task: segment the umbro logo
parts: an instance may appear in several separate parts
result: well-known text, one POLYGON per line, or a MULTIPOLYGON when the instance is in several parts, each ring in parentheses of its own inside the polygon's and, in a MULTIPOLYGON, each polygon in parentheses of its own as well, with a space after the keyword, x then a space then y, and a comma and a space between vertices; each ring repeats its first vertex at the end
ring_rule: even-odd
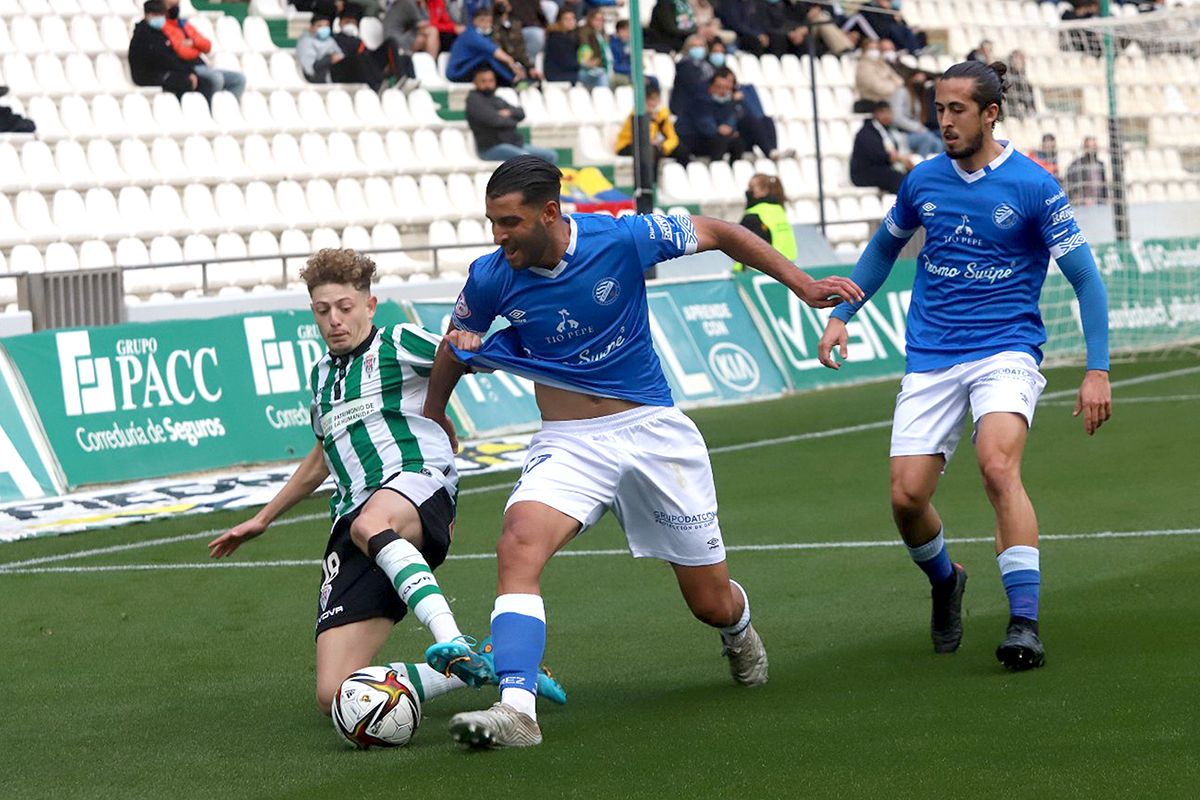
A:
POLYGON ((933 202, 926 202, 921 208, 923 216, 928 217, 932 217, 937 207, 933 202))
POLYGON ((507 317, 512 324, 522 324, 528 322, 526 318, 526 312, 520 309, 514 309, 506 314, 507 317))
POLYGON ((706 543, 710 550, 714 550, 719 547, 721 542, 719 538, 714 537, 709 539, 706 543))

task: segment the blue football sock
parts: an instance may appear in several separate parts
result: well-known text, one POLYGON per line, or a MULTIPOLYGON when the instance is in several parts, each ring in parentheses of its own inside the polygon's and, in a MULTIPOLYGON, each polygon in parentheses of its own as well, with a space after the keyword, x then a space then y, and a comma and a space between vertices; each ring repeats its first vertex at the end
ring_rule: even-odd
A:
POLYGON ((1000 553, 997 557, 1003 583, 1010 605, 1010 615, 1034 621, 1038 620, 1038 613, 1040 594, 1040 558, 1038 548, 1027 546, 1013 546, 1000 553))
POLYGON ((541 596, 532 594, 503 594, 497 596, 491 620, 491 631, 494 647, 494 663, 501 691, 501 701, 535 718, 536 678, 545 648, 546 632, 544 605, 541 596))
POLYGON ((912 559, 928 577, 931 584, 935 585, 945 583, 954 577, 954 569, 953 564, 949 557, 943 531, 940 530, 936 537, 925 544, 915 547, 907 547, 912 559))

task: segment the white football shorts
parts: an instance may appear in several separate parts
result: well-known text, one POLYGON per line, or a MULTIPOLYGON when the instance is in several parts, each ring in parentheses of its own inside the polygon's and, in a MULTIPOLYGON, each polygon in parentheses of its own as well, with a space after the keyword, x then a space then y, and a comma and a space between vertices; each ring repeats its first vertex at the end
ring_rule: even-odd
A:
POLYGON ((579 521, 585 531, 611 509, 625 532, 629 549, 633 557, 650 557, 685 566, 704 566, 723 562, 726 556, 717 516, 717 500, 709 456, 703 437, 690 419, 674 407, 646 406, 594 419, 544 422, 542 430, 533 437, 522 474, 508 501, 508 506, 521 501, 541 502, 579 521))
POLYGON ((976 429, 980 418, 989 413, 998 412, 1019 413, 1032 426, 1036 404, 1047 382, 1033 357, 1025 352, 1006 351, 982 359, 927 372, 909 373, 904 376, 896 403, 891 440, 891 456, 942 454, 948 463, 958 445, 963 428, 962 421, 969 403, 976 429))

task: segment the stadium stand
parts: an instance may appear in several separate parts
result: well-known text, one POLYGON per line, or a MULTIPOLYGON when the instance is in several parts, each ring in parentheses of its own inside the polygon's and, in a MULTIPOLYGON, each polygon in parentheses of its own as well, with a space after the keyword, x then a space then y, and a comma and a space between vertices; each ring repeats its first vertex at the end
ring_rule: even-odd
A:
MULTIPOLYGON (((492 166, 480 160, 461 111, 471 84, 452 84, 445 79, 445 57, 413 56, 420 87, 408 92, 305 82, 286 38, 306 28, 308 17, 277 0, 252 0, 244 20, 183 1, 182 12, 213 44, 214 66, 243 72, 248 86, 240 100, 222 91, 208 104, 198 92, 175 95, 132 85, 126 61, 130 32, 143 13, 135 0, 0 0, 0 84, 10 88, 2 103, 36 121, 37 133, 0 136, 0 274, 159 264, 127 273, 128 303, 296 286, 299 256, 321 246, 448 248, 379 254, 387 282, 456 278, 489 239, 482 215, 484 184, 492 166), (181 264, 215 260, 207 270, 181 264)), ((781 176, 789 192, 788 214, 795 224, 815 224, 819 218, 816 173, 822 167, 827 238, 848 261, 858 254, 892 198, 849 185, 846 162, 862 116, 852 113, 857 54, 823 55, 810 67, 806 56, 738 53, 725 61, 743 84, 753 84, 778 128, 779 147, 795 157, 681 165, 663 160, 657 202, 735 219, 740 215, 746 181, 754 171, 781 176), (814 128, 811 72, 816 74, 819 119, 814 128)), ((938 45, 903 61, 936 74, 987 38, 1001 54, 1022 49, 1039 114, 1002 123, 1002 134, 1029 152, 1046 132, 1057 134, 1063 166, 1076 157, 1084 136, 1095 136, 1103 155, 1109 146, 1103 62, 1085 53, 1061 50, 1057 29, 1062 8, 1030 0, 978 3, 961 0, 905 0, 904 18, 938 45)), ((1143 121, 1145 146, 1129 147, 1125 166, 1133 203, 1200 200, 1200 180, 1189 147, 1200 109, 1200 68, 1189 54, 1143 54, 1133 47, 1118 58, 1121 112, 1143 121)), ((533 142, 569 152, 568 165, 604 166, 622 187, 633 183, 630 159, 612 154, 617 131, 632 108, 632 90, 545 83, 500 93, 525 109, 533 142)), ((671 54, 646 51, 645 69, 662 84, 668 104, 675 71, 671 54)), ((15 281, 0 277, 0 311, 16 309, 15 281)), ((383 36, 377 19, 361 26, 368 45, 383 36)), ((607 9, 609 29, 626 9, 607 9)), ((644 19, 654 4, 643 2, 644 19)))

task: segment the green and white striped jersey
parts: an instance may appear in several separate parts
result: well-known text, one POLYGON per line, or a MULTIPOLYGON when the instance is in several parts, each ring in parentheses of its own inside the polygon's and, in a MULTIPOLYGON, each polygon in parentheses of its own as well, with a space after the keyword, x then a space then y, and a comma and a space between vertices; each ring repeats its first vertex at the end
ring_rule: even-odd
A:
POLYGON ((411 323, 373 329, 369 337, 351 353, 339 357, 327 352, 313 369, 311 414, 313 431, 323 445, 325 461, 337 486, 329 504, 334 522, 361 506, 372 492, 401 472, 417 472, 442 480, 452 496, 456 496, 457 474, 448 437, 441 427, 422 415, 429 376, 441 337, 411 323))

